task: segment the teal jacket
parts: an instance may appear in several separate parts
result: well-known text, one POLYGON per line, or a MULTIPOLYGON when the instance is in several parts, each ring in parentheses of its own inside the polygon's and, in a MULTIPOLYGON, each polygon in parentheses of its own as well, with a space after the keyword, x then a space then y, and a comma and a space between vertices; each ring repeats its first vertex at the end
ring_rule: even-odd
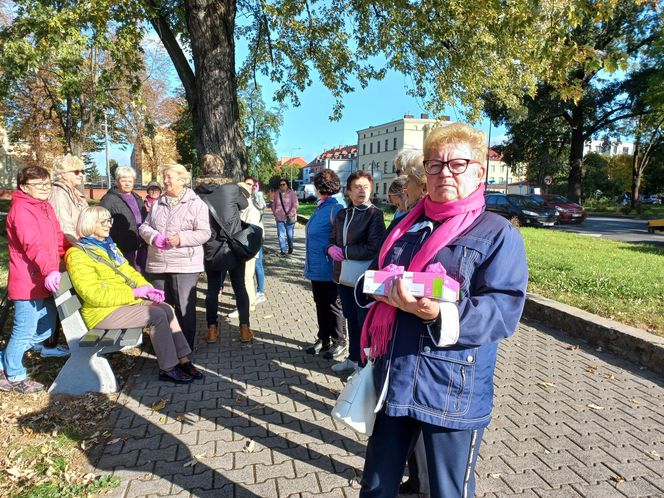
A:
POLYGON ((345 208, 346 204, 340 194, 336 194, 325 199, 317 208, 310 218, 305 227, 306 239, 306 246, 304 275, 307 279, 315 281, 333 281, 333 262, 326 252, 333 227, 334 221, 338 212, 345 208))

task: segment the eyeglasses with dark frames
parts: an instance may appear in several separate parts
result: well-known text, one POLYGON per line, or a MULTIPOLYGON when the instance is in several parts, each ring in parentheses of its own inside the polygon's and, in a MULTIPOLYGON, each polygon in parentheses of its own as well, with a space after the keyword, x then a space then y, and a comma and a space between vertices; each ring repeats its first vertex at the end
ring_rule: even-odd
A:
POLYGON ((25 185, 31 186, 37 189, 42 190, 48 190, 52 188, 52 186, 51 182, 26 182, 25 185))
POLYGON ((469 164, 472 163, 480 164, 477 160, 467 159, 455 158, 447 161, 433 160, 424 160, 423 165, 426 173, 430 175, 437 175, 447 166, 451 173, 455 175, 462 175, 467 169, 469 164))

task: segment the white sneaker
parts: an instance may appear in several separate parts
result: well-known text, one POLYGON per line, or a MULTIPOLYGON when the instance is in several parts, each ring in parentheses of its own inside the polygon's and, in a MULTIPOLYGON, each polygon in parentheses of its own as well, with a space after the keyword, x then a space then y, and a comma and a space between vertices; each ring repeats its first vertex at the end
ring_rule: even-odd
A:
POLYGON ((353 361, 348 358, 346 358, 343 362, 335 364, 331 368, 332 371, 336 373, 342 373, 350 371, 355 371, 358 367, 358 363, 353 361))
MULTIPOLYGON (((239 309, 235 308, 232 312, 231 311, 228 315, 229 318, 239 318, 239 309)), ((250 312, 252 312, 256 310, 256 307, 254 306, 250 306, 250 312)))
POLYGON ((267 301, 267 298, 263 292, 258 292, 256 295, 256 304, 259 304, 267 301))
POLYGON ((39 344, 32 347, 34 350, 40 353, 41 357, 45 358, 48 357, 65 357, 70 355, 70 351, 67 347, 58 345, 53 348, 48 348, 42 345, 43 344, 39 344))

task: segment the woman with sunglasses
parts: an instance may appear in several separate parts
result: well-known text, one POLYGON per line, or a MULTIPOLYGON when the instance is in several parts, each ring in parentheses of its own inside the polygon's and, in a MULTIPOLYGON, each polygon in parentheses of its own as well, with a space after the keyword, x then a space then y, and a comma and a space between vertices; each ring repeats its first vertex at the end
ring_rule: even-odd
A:
POLYGON ((362 330, 361 346, 370 348, 374 364, 378 411, 373 432, 368 442, 360 497, 397 496, 408 450, 421 431, 426 454, 430 495, 434 497, 457 497, 474 496, 474 470, 484 429, 490 423, 493 397, 493 378, 499 342, 515 332, 523 309, 528 276, 524 245, 519 231, 502 218, 485 210, 483 181, 487 148, 485 135, 465 124, 455 123, 432 130, 425 140, 423 165, 426 173, 427 194, 387 235, 379 251, 377 265, 380 270, 391 271, 401 265, 406 271, 440 273, 442 266, 461 286, 456 302, 443 302, 430 298, 413 296, 402 280, 397 279, 386 296, 375 296, 362 330))
POLYGON ((51 294, 58 289, 60 280, 60 261, 68 245, 53 210, 47 200, 52 187, 47 169, 37 166, 21 168, 17 176, 17 190, 13 193, 12 200, 6 223, 9 253, 8 295, 15 305, 14 323, 11 335, 4 351, 0 353, 0 390, 33 393, 44 390, 43 384, 28 378, 26 369, 22 363, 23 354, 32 347, 39 345, 50 337, 56 324, 56 310, 51 294))
POLYGON ((83 160, 70 154, 57 158, 53 166, 53 175, 54 179, 53 186, 48 199, 54 210, 63 232, 72 245, 77 241, 76 230, 76 224, 81 211, 89 205, 79 189, 83 182, 85 173, 83 160))
POLYGON ((110 212, 105 207, 95 206, 83 210, 77 223, 77 232, 81 237, 76 246, 66 252, 67 269, 74 287, 82 303, 81 314, 88 328, 111 329, 138 328, 149 327, 151 341, 159 367, 159 380, 179 384, 191 383, 195 379, 203 379, 202 375, 188 359, 191 349, 181 329, 173 308, 164 302, 164 292, 155 288, 137 271, 126 260, 109 235, 113 220, 110 212))

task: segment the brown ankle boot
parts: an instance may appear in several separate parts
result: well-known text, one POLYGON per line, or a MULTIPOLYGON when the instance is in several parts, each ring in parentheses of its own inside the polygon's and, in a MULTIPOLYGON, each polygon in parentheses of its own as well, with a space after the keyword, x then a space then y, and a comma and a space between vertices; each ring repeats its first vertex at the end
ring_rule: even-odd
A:
POLYGON ((207 339, 207 343, 216 343, 218 339, 219 335, 218 332, 218 328, 216 324, 215 324, 208 325, 207 339))
POLYGON ((246 324, 240 324, 240 341, 243 342, 251 342, 253 339, 253 334, 249 328, 250 327, 246 324))

